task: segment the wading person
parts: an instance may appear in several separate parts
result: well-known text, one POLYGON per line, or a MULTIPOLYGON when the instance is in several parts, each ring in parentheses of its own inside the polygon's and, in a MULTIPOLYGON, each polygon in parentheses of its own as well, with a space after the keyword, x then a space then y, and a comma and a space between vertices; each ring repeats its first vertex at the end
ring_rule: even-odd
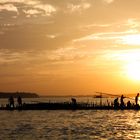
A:
POLYGON ((9 104, 10 108, 14 108, 14 98, 11 96, 9 99, 9 104))
POLYGON ((77 102, 75 98, 71 98, 72 103, 72 107, 74 110, 77 106, 77 102))
POLYGON ((135 98, 136 107, 137 105, 138 107, 138 102, 139 94, 138 92, 135 98))
POLYGON ((17 98, 17 102, 19 107, 22 106, 22 100, 20 96, 17 98))
POLYGON ((120 106, 122 110, 125 106, 123 99, 126 98, 122 95, 120 99, 120 106))
POLYGON ((130 109, 131 107, 131 102, 129 100, 127 103, 127 108, 130 109))
POLYGON ((118 109, 119 105, 118 99, 117 97, 114 101, 114 109, 118 109))

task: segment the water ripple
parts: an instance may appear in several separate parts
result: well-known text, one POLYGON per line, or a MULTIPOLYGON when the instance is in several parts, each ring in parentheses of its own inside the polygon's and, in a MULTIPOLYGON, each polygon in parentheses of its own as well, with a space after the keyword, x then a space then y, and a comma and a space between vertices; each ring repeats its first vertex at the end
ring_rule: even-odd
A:
POLYGON ((0 125, 1 139, 26 140, 30 139, 31 140, 47 140, 45 139, 54 140, 59 140, 64 139, 72 140, 76 139, 83 140, 87 139, 88 140, 92 139, 113 140, 129 140, 136 139, 134 140, 140 139, 140 112, 138 111, 86 111, 82 110, 84 111, 20 111, 22 112, 14 111, 2 111, 0 117, 0 125))

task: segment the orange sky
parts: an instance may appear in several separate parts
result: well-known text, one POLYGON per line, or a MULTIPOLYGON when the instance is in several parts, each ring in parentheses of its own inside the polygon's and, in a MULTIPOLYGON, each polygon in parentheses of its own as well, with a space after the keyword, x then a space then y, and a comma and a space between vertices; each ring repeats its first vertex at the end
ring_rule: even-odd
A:
POLYGON ((54 0, 1 0, 0 3, 0 78, 1 76, 0 85, 0 91, 26 91, 35 92, 46 95, 77 95, 94 94, 95 91, 99 91, 117 94, 127 93, 136 93, 140 91, 140 19, 139 15, 140 11, 139 7, 140 3, 140 0, 73 0, 69 1, 61 0, 62 1, 54 0))

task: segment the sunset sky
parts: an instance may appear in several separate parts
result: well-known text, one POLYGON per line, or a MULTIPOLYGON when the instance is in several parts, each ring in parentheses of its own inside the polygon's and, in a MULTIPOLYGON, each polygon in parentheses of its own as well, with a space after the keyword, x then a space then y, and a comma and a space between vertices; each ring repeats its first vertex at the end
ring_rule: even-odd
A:
POLYGON ((140 0, 0 0, 0 91, 28 91, 46 95, 83 95, 88 94, 92 95, 95 91, 99 91, 117 94, 134 93, 140 92, 140 0))

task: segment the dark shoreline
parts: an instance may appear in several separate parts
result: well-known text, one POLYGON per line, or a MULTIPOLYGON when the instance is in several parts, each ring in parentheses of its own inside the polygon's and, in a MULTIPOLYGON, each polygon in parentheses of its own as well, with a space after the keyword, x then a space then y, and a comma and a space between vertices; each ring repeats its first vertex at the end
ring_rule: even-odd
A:
POLYGON ((23 106, 9 107, 8 103, 4 108, 4 106, 2 107, 1 105, 0 110, 140 110, 140 106, 139 105, 137 106, 135 105, 130 107, 124 106, 125 107, 118 106, 117 108, 112 105, 97 105, 93 104, 81 103, 74 104, 70 102, 58 103, 47 102, 45 103, 25 103, 21 105, 23 106))

